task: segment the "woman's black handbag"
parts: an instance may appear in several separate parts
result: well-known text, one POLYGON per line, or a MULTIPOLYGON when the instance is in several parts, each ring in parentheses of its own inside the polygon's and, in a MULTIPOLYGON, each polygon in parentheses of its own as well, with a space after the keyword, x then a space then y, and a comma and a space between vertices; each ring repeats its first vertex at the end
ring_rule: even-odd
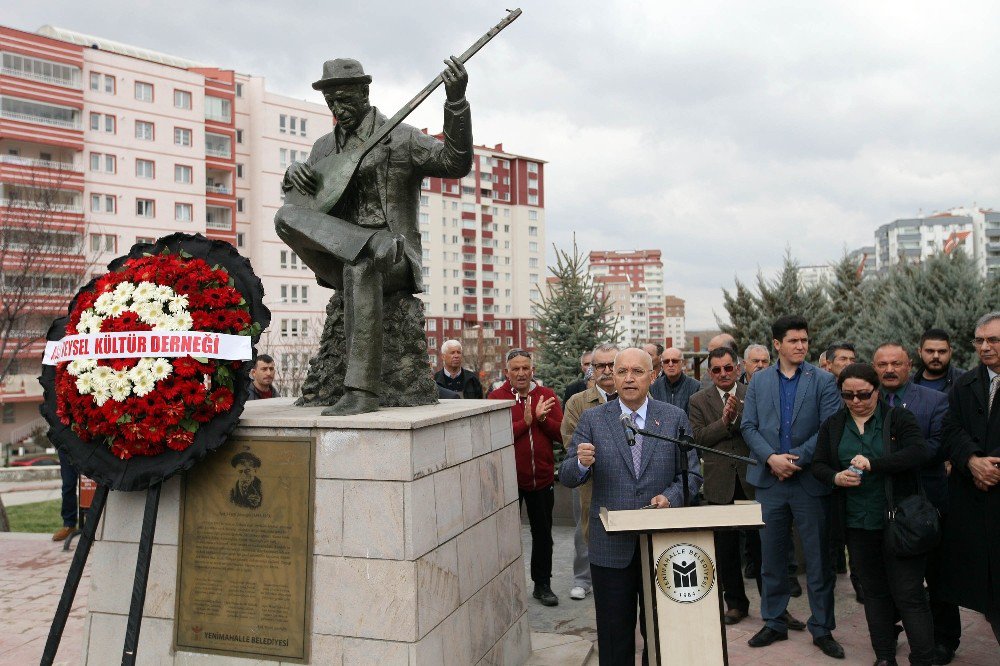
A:
POLYGON ((898 558, 915 557, 925 555, 939 543, 941 537, 940 514, 927 498, 922 487, 917 494, 905 498, 896 504, 893 498, 893 486, 891 477, 886 476, 885 486, 889 509, 884 543, 887 550, 898 558))

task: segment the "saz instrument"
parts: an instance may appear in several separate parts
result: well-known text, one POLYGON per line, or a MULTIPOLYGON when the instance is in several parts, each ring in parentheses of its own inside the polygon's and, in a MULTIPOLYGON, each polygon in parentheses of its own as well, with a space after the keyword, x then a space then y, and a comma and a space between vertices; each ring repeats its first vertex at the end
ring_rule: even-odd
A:
MULTIPOLYGON (((384 124, 374 130, 372 134, 361 146, 339 153, 335 152, 317 161, 311 167, 319 182, 317 192, 314 196, 304 195, 294 188, 286 193, 285 202, 325 213, 329 212, 337 204, 357 170, 364 157, 395 128, 443 82, 443 76, 440 74, 424 88, 384 124)), ((464 64, 484 46, 518 17, 522 12, 519 8, 508 12, 507 16, 478 40, 456 60, 464 64)))

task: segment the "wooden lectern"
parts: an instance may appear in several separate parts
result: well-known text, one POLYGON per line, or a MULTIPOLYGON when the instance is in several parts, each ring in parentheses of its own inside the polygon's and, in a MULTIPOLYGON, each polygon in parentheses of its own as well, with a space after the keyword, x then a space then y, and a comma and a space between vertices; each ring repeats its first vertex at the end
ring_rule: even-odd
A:
POLYGON ((668 666, 728 664, 727 642, 722 617, 722 599, 717 575, 713 532, 717 530, 762 528, 763 524, 760 505, 751 501, 733 504, 661 509, 610 511, 600 508, 601 519, 607 533, 639 533, 642 560, 647 647, 650 663, 668 666))

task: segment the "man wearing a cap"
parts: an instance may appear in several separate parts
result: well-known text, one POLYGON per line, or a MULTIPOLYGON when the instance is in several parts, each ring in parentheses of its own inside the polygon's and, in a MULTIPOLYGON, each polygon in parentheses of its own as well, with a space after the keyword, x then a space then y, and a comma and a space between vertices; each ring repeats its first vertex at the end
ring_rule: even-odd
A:
POLYGON ((230 502, 238 506, 253 509, 259 508, 262 502, 262 490, 261 481, 256 472, 261 465, 261 460, 247 449, 233 456, 230 463, 237 471, 237 480, 230 492, 230 502))
MULTIPOLYGON (((460 178, 470 172, 473 156, 470 107, 464 96, 469 76, 460 62, 452 57, 442 75, 447 96, 444 108, 444 142, 402 123, 364 157, 343 195, 329 214, 286 203, 275 216, 276 233, 316 274, 319 285, 338 290, 344 298, 347 359, 344 397, 322 413, 329 416, 377 411, 382 359, 383 294, 421 292, 421 242, 418 220, 420 187, 424 176, 460 178)), ((319 181, 312 165, 330 154, 356 150, 388 119, 368 102, 370 77, 356 59, 335 59, 324 63, 323 78, 312 85, 321 91, 337 122, 335 130, 318 139, 305 163, 293 163, 286 171, 282 186, 284 193, 294 189, 305 195, 315 195, 319 181)))

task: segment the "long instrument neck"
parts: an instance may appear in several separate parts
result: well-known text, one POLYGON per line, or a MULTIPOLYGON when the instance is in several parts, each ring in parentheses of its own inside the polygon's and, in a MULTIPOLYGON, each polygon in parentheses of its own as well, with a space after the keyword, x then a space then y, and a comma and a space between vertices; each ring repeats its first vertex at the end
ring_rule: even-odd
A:
MULTIPOLYGON (((362 158, 384 139, 443 82, 443 76, 440 74, 382 125, 376 128, 360 149, 362 158)), ((511 11, 506 17, 478 40, 457 59, 463 65, 484 46, 518 17, 522 12, 519 8, 511 11)))

